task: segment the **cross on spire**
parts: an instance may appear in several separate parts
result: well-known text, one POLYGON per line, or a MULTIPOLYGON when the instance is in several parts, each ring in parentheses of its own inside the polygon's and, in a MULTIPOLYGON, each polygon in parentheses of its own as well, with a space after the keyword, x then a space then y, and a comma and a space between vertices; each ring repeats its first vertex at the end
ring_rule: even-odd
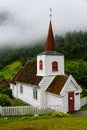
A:
POLYGON ((52 9, 50 7, 50 21, 52 17, 52 9))

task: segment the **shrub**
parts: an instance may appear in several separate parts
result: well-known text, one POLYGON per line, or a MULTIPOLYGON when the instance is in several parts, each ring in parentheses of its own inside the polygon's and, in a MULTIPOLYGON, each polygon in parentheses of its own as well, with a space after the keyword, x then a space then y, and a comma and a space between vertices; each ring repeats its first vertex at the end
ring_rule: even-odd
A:
POLYGON ((0 70, 4 68, 4 67, 1 63, 0 66, 0 70))
POLYGON ((69 114, 61 112, 55 112, 51 114, 51 117, 64 117, 69 116, 69 114))
POLYGON ((10 100, 9 96, 4 94, 0 94, 0 106, 11 106, 12 105, 10 100))
POLYGON ((82 98, 87 96, 87 89, 83 88, 81 95, 81 99, 82 98))
POLYGON ((83 61, 87 61, 87 56, 86 54, 83 58, 83 61))
POLYGON ((8 86, 4 86, 0 85, 0 92, 1 94, 5 94, 9 96, 10 97, 12 97, 12 91, 8 86))
POLYGON ((70 73, 76 80, 80 85, 85 86, 83 87, 87 89, 87 85, 86 87, 87 83, 87 62, 85 62, 81 60, 77 61, 67 62, 65 64, 66 68, 65 66, 66 70, 65 69, 66 73, 67 74, 69 75, 70 73))

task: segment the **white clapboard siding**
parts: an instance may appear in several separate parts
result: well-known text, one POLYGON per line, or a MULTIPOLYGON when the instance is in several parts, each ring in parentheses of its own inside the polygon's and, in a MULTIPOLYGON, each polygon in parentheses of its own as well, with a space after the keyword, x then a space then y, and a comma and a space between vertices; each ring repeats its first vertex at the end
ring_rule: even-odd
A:
POLYGON ((31 106, 23 106, 9 107, 0 107, 0 114, 3 116, 11 116, 26 115, 40 115, 49 114, 56 111, 61 111, 61 106, 56 105, 54 106, 50 105, 52 106, 39 106, 35 107, 31 106))

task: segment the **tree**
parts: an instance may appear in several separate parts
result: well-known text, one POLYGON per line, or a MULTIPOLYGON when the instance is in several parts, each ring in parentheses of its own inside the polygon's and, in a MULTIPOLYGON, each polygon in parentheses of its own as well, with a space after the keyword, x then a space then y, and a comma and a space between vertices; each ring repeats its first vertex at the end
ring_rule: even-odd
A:
POLYGON ((67 74, 71 74, 76 80, 79 84, 83 86, 87 89, 87 63, 84 62, 80 60, 81 61, 76 61, 78 62, 74 61, 70 63, 69 62, 65 64, 66 66, 66 71, 65 69, 66 73, 67 74))

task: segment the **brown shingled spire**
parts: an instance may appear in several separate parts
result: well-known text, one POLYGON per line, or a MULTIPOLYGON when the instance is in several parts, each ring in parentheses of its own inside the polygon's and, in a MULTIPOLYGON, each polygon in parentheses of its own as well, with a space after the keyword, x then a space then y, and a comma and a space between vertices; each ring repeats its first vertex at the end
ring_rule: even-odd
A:
POLYGON ((54 37, 53 33, 51 19, 50 21, 48 33, 46 44, 45 49, 47 51, 55 51, 56 50, 54 37))

